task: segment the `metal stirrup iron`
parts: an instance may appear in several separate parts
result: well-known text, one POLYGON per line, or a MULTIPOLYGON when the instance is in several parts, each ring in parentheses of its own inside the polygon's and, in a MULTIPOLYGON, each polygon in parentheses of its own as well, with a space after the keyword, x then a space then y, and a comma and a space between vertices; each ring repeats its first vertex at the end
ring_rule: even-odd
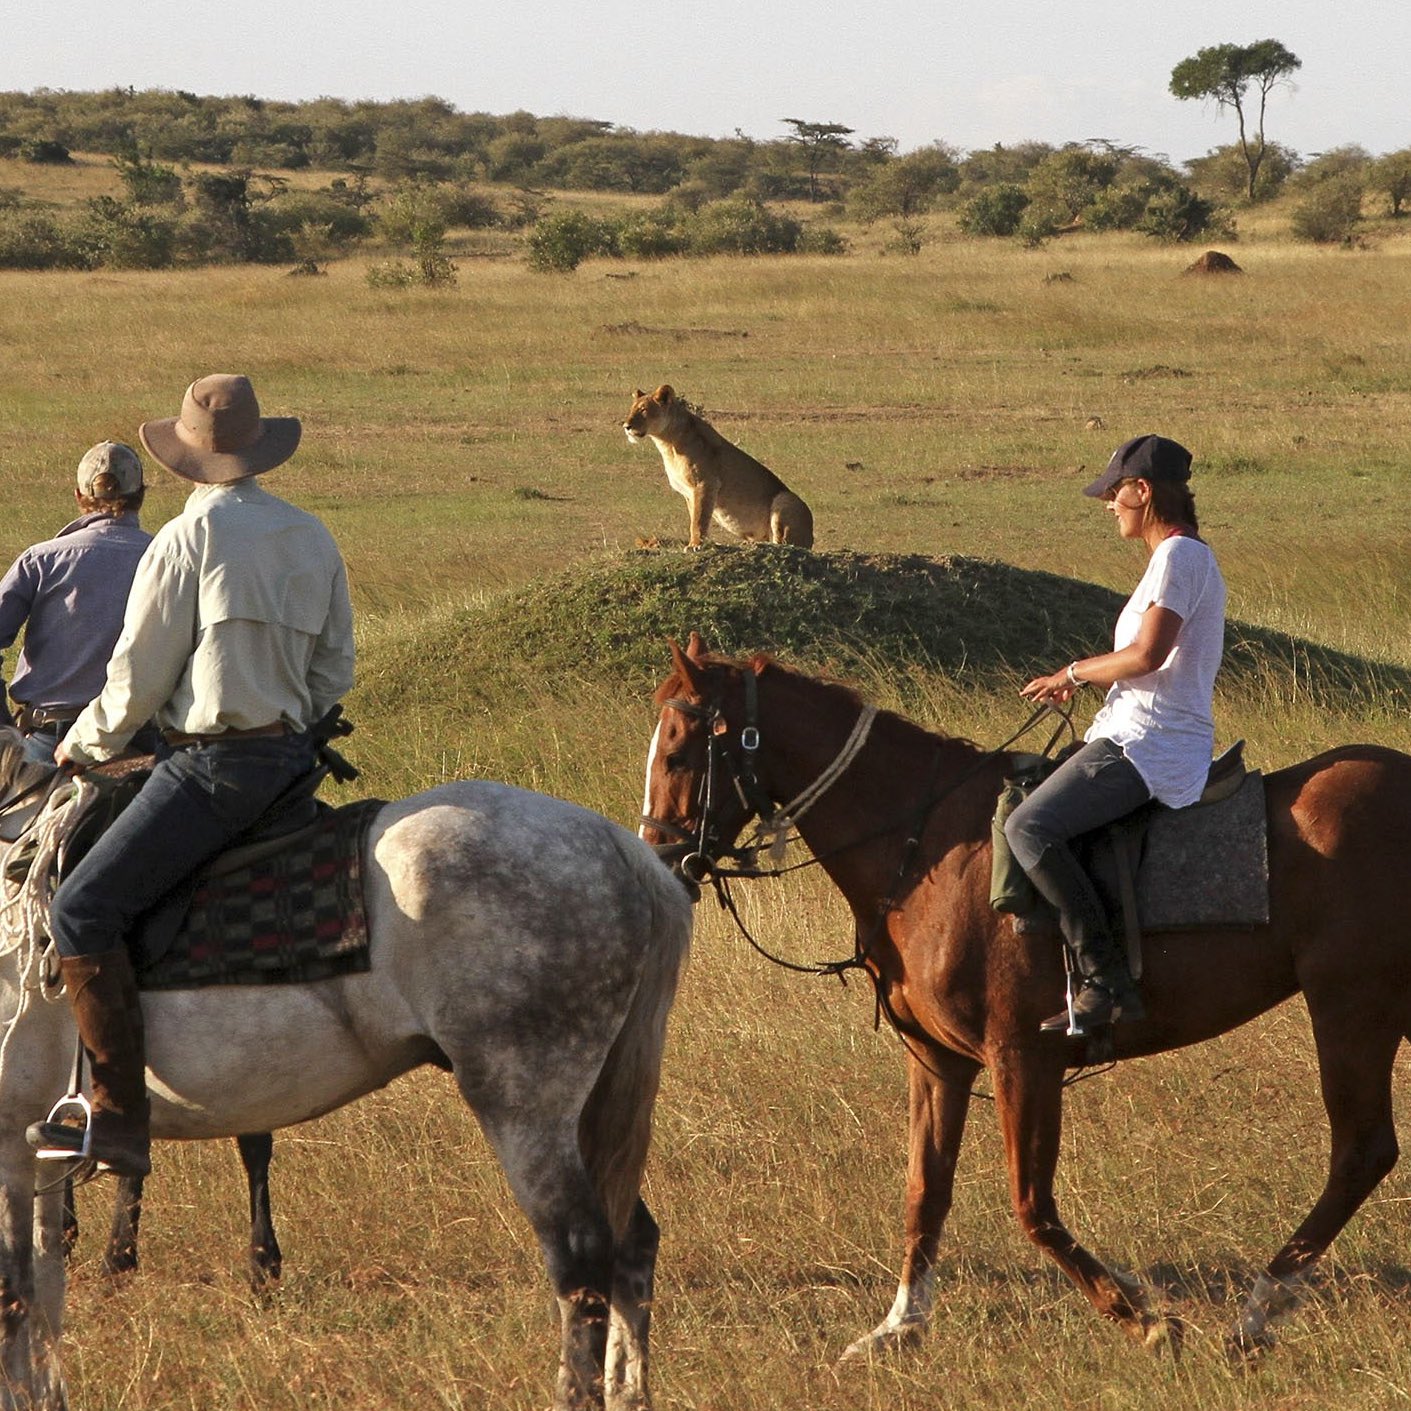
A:
POLYGON ((91 1161, 92 1108, 89 1099, 81 1092, 84 1051, 81 1040, 77 1040, 68 1090, 52 1107, 42 1126, 70 1126, 77 1129, 79 1125, 73 1118, 82 1116, 83 1143, 80 1149, 41 1146, 35 1149, 34 1155, 37 1160, 91 1161))

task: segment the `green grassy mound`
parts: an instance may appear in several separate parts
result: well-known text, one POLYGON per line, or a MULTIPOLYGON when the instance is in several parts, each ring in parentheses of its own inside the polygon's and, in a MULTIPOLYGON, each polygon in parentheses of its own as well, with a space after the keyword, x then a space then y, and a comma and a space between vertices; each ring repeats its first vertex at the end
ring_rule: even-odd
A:
MULTIPOLYGON (((1084 582, 976 558, 820 553, 773 546, 737 546, 687 554, 677 551, 635 551, 609 557, 477 607, 440 615, 376 644, 364 680, 387 705, 428 690, 476 701, 495 696, 497 678, 620 680, 634 695, 650 689, 668 669, 667 637, 683 641, 696 629, 713 649, 733 655, 768 650, 792 665, 851 677, 912 668, 937 672, 987 688, 1012 687, 1013 678, 1105 649, 1123 598, 1113 591, 1084 582)), ((1409 690, 1411 673, 1267 629, 1230 622, 1224 681, 1342 704, 1409 690)))

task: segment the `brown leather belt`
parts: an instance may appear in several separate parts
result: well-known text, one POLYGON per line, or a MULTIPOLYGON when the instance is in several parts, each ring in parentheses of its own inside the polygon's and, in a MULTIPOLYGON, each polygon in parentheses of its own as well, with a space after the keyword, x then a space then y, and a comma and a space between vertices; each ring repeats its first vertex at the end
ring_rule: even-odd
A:
POLYGON ((283 736, 291 733, 289 726, 283 722, 276 722, 269 725, 244 729, 232 729, 212 734, 188 734, 166 730, 162 732, 164 741, 170 746, 176 748, 194 745, 206 745, 253 738, 283 736))
POLYGON ((16 722, 19 728, 26 733, 39 729, 57 728, 61 735, 75 721, 81 712, 81 708, 60 710, 19 704, 16 713, 16 722))

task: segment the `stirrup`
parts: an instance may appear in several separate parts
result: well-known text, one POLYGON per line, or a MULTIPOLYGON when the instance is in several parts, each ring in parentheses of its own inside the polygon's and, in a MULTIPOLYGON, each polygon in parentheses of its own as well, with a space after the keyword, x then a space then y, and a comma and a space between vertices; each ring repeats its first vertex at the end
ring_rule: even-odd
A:
POLYGON ((1116 997, 1105 984, 1090 978, 1075 984, 1076 971, 1070 970, 1067 975, 1065 1009, 1043 1021, 1040 1026, 1040 1032, 1051 1033, 1061 1032, 1068 1037, 1082 1038, 1112 1027, 1121 1014, 1121 1007, 1116 997), (1076 1007, 1078 995, 1086 988, 1097 990, 1107 997, 1109 1008, 1108 1018, 1085 1024, 1081 1022, 1076 1007))
POLYGON ((50 1161, 91 1161, 92 1107, 88 1098, 82 1093, 67 1093, 55 1103, 44 1121, 32 1124, 26 1131, 26 1139, 34 1149, 35 1159, 50 1161), (51 1144, 54 1140, 53 1128, 83 1133, 81 1142, 77 1147, 51 1144), (74 1120, 75 1115, 82 1117, 82 1126, 74 1120))

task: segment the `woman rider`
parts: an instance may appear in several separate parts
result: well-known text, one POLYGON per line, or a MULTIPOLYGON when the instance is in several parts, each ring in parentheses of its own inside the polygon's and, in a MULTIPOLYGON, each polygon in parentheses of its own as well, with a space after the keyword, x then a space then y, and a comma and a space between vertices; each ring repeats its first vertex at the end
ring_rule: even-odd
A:
MULTIPOLYGON (((1072 1002, 1072 1033, 1145 1016, 1141 1000, 1099 894, 1069 845, 1071 840, 1128 813, 1152 798, 1176 808, 1198 800, 1208 775, 1213 745, 1213 684, 1222 656, 1226 590, 1213 554, 1199 536, 1193 496, 1188 488, 1192 454, 1172 439, 1144 434, 1120 445, 1105 470, 1083 493, 1104 500, 1123 538, 1143 541, 1150 555, 1145 574, 1118 617, 1112 652, 1074 661, 1061 671, 1029 681, 1020 694, 1035 702, 1066 702, 1082 684, 1109 688, 1083 744, 1010 815, 1004 829, 1014 855, 1041 894, 1057 909, 1063 936, 1072 953, 1078 988, 1072 1002)), ((1042 1023, 1043 1030, 1070 1030, 1067 1009, 1042 1023)))

